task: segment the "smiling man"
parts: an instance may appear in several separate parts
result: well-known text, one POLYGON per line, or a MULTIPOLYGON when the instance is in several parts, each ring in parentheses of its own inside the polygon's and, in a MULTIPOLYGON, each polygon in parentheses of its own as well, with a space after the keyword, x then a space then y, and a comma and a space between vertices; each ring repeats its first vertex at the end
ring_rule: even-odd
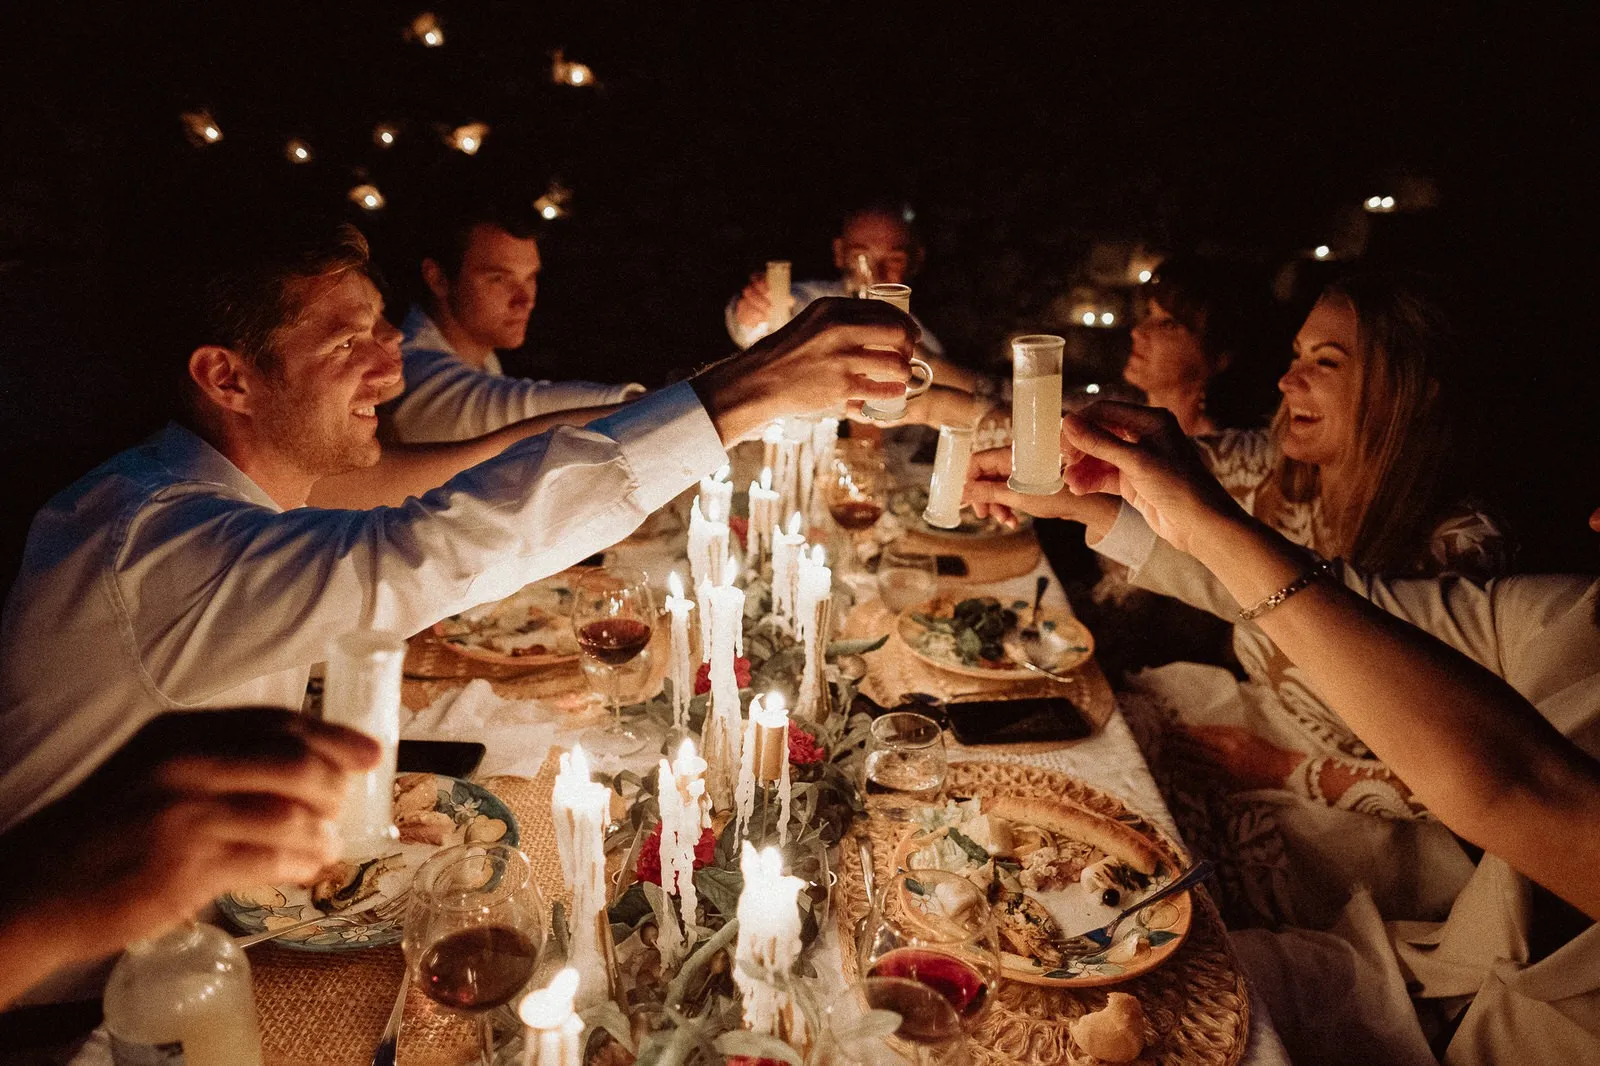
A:
POLYGON ((580 424, 645 391, 638 384, 606 385, 582 381, 551 382, 506 377, 496 352, 521 347, 536 300, 542 263, 531 206, 463 193, 452 201, 435 205, 422 235, 421 279, 426 292, 402 322, 405 393, 386 413, 394 440, 411 443, 458 441, 478 437, 523 419, 561 414, 550 423, 580 424))
POLYGON ((294 218, 252 218, 243 224, 173 227, 187 244, 157 289, 171 306, 150 309, 172 363, 182 367, 183 401, 176 421, 151 439, 113 458, 55 497, 36 517, 0 629, 0 830, 62 795, 150 719, 163 711, 237 705, 300 706, 311 665, 324 659, 330 640, 356 627, 414 633, 450 614, 505 595, 619 540, 680 491, 727 461, 725 447, 777 418, 895 391, 872 378, 904 374, 916 329, 902 313, 874 301, 825 301, 748 351, 581 428, 566 426, 532 435, 538 422, 521 422, 470 444, 437 446, 396 461, 379 448, 375 408, 401 389, 399 334, 383 317, 381 298, 367 274, 367 243, 354 228, 294 218), (398 506, 356 509, 328 485, 398 462, 418 486, 398 506))

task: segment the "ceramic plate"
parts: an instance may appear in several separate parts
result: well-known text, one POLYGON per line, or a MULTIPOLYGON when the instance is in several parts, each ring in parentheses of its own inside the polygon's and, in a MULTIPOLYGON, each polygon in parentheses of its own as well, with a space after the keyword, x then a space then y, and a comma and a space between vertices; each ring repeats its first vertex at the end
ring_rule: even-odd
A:
POLYGON ((580 652, 571 626, 572 578, 570 571, 531 584, 502 600, 476 607, 438 622, 432 630, 447 648, 463 657, 497 665, 521 666, 529 668, 567 664, 577 660, 580 652))
MULTIPOLYGON (((421 792, 424 777, 432 778, 434 801, 431 810, 449 818, 451 824, 441 844, 397 842, 385 855, 359 866, 362 886, 375 886, 376 903, 370 898, 358 898, 350 906, 371 908, 349 920, 337 918, 338 910, 331 911, 328 920, 290 932, 272 943, 293 950, 332 953, 366 949, 398 943, 402 937, 403 899, 416 867, 441 848, 469 842, 518 844, 519 832, 515 818, 499 798, 474 783, 440 775, 402 775, 398 780, 421 792)), ((230 893, 217 899, 218 907, 240 933, 251 934, 292 925, 319 912, 312 900, 312 888, 304 885, 277 885, 230 893)), ((435 820, 436 828, 443 830, 443 820, 435 820)))
MULTIPOLYGON (((1045 808, 1039 822, 1049 821, 1053 838, 1087 850, 1095 857, 1125 860, 1137 866, 1137 856, 1145 856, 1144 866, 1154 866, 1145 885, 1126 891, 1115 905, 1105 905, 1094 893, 1075 882, 1047 892, 1024 891, 1030 902, 1048 913, 1066 937, 1101 927, 1123 910, 1171 881, 1176 873, 1151 843, 1125 824, 1073 804, 1048 800, 1003 798, 984 802, 984 809, 1005 817, 1014 826, 1031 824, 1029 813, 1016 807, 1045 808), (1088 834, 1061 828, 1064 820, 1050 817, 1051 808, 1071 813, 1067 816, 1094 827, 1095 844, 1077 839, 1088 834)), ((1103 952, 1083 957, 1063 959, 1048 955, 1048 948, 1029 950, 1002 938, 1002 969, 1006 978, 1024 983, 1055 987, 1087 987, 1116 984, 1156 969, 1177 951, 1191 927, 1193 905, 1190 892, 1183 891, 1127 918, 1117 932, 1117 941, 1103 952)), ((895 854, 896 869, 912 868, 914 854, 948 831, 925 832, 913 827, 905 836, 895 854)), ((981 864, 969 859, 967 870, 977 870, 981 864)))
POLYGON ((889 509, 910 529, 921 535, 967 542, 1008 537, 1032 529, 1033 518, 1019 512, 1017 529, 1013 530, 991 518, 978 519, 969 508, 961 511, 961 523, 951 530, 930 525, 922 519, 922 515, 929 499, 926 487, 911 487, 897 491, 891 496, 889 509))
MULTIPOLYGON (((913 655, 937 668, 965 676, 990 680, 1014 680, 1037 679, 1043 676, 1009 660, 969 662, 960 654, 957 637, 941 631, 937 624, 930 625, 929 620, 949 619, 955 606, 967 597, 943 595, 906 609, 897 617, 895 635, 913 655)), ((1068 672, 1086 661, 1093 655, 1093 638, 1089 631, 1066 608, 1046 607, 1040 611, 1041 640, 1053 654, 1047 667, 1056 672, 1068 672)), ((1023 618, 1028 612, 1030 604, 1015 601, 1004 604, 1023 618)))

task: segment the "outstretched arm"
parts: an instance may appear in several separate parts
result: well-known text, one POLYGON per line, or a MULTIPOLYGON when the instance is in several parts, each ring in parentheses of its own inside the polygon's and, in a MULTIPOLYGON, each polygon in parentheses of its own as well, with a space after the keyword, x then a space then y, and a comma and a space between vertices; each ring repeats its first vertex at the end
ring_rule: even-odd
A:
MULTIPOLYGON (((1600 764, 1565 739, 1504 681, 1464 656, 1331 581, 1318 580, 1261 616, 1256 622, 1303 671, 1327 701, 1443 822, 1589 913, 1600 918, 1600 832, 1600 764)), ((1207 565, 1240 604, 1257 604, 1307 573, 1302 551, 1243 512, 1207 472, 1169 414, 1132 405, 1102 403, 1066 420, 1065 434, 1072 448, 1066 478, 1074 493, 1115 493, 1134 505, 1159 535, 1207 565)))

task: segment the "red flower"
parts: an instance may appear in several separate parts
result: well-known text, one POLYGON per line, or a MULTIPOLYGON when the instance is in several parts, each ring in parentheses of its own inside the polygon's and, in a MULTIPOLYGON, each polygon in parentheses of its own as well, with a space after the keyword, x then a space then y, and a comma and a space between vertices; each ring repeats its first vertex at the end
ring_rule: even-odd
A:
POLYGON ((728 522, 731 538, 741 545, 747 541, 749 519, 737 515, 728 517, 728 522))
MULTIPOLYGON (((749 687, 751 676, 751 662, 743 656, 734 658, 734 671, 737 684, 741 688, 749 687)), ((695 677, 693 692, 697 695, 706 693, 710 691, 709 671, 710 663, 702 663, 699 667, 695 677)))
MULTIPOLYGON (((662 825, 658 822, 646 839, 639 852, 635 873, 635 879, 660 885, 662 875, 660 857, 662 825)), ((699 869, 712 863, 715 855, 715 833, 707 826, 695 847, 694 852, 693 869, 699 869)))
POLYGON ((788 733, 788 757, 791 764, 798 766, 804 766, 822 762, 826 757, 826 752, 813 735, 807 731, 791 724, 788 733))

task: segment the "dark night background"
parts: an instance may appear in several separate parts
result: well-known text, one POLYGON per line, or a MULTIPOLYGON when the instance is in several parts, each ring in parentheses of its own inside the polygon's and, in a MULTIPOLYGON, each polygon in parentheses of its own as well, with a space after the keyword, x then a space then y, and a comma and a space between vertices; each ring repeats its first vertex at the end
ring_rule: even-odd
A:
MULTIPOLYGON (((54 490, 152 427, 149 375, 140 368, 140 319, 118 278, 141 254, 137 236, 170 201, 235 187, 341 201, 360 179, 377 184, 389 206, 360 219, 382 257, 398 261, 421 184, 440 166, 474 166, 538 195, 554 174, 575 192, 572 217, 552 223, 528 346, 507 364, 543 375, 660 381, 668 371, 724 353, 721 304, 766 258, 792 258, 798 278, 827 274, 827 241, 841 203, 884 193, 914 204, 930 253, 917 285, 917 310, 961 360, 989 362, 1017 328, 1072 329, 1052 306, 1085 271, 1095 241, 1217 251, 1270 272, 1309 247, 1347 234, 1363 199, 1414 173, 1437 184, 1436 210, 1372 218, 1366 257, 1444 266, 1466 286, 1484 332, 1486 474, 1521 520, 1538 563, 1590 564, 1599 556, 1582 520, 1600 500, 1595 422, 1593 205, 1595 16, 1479 13, 1462 4, 1199 6, 1186 14, 1171 4, 642 4, 360 0, 346 3, 12 4, 0 66, 0 404, 8 516, 0 533, 0 582, 8 581, 27 515, 54 490), (493 126, 484 151, 470 160, 447 150, 435 131, 477 119, 493 126), (199 149, 184 140, 178 113, 202 106, 215 114, 225 140, 199 149), (551 85, 551 51, 592 66, 597 90, 551 85), (438 13, 447 43, 431 50, 403 38, 404 27, 425 7, 438 13), (289 136, 305 137, 317 156, 299 168, 283 157, 289 136), (383 151, 371 139, 379 120, 400 124, 398 144, 383 151)), ((1091 339, 1102 359, 1126 350, 1121 328, 1091 339)))

